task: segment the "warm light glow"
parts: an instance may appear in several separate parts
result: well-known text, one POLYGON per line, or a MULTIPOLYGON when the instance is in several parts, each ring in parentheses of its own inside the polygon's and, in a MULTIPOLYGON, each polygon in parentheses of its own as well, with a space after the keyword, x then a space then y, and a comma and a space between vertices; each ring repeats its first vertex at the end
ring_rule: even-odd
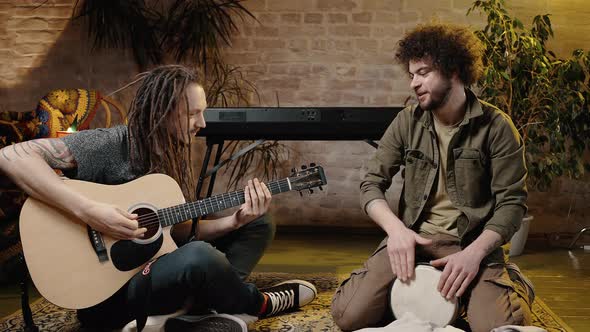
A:
POLYGON ((73 127, 70 127, 65 131, 69 133, 75 132, 76 131, 71 128, 73 127))

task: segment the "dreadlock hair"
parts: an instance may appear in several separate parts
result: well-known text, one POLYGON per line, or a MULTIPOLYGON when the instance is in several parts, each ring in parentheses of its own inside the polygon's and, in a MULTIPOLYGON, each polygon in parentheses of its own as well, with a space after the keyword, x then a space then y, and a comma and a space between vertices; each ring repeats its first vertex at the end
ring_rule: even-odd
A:
POLYGON ((434 67, 440 71, 445 77, 449 78, 456 72, 464 85, 469 86, 477 81, 480 77, 483 71, 483 67, 482 58, 484 50, 484 46, 474 33, 469 30, 465 27, 446 24, 429 24, 419 26, 405 35, 403 39, 399 41, 396 56, 399 63, 408 66, 410 60, 430 59, 434 67))
POLYGON ((199 84, 200 75, 194 70, 180 65, 167 65, 158 67, 148 72, 140 74, 141 83, 132 102, 128 119, 129 141, 132 169, 138 173, 164 173, 174 178, 180 185, 185 197, 194 198, 194 188, 195 180, 192 170, 192 158, 189 144, 183 144, 176 136, 169 132, 169 125, 170 119, 177 121, 176 125, 180 128, 180 121, 189 121, 188 112, 186 119, 180 119, 179 110, 183 102, 188 110, 188 101, 186 95, 186 89, 191 84, 199 84))

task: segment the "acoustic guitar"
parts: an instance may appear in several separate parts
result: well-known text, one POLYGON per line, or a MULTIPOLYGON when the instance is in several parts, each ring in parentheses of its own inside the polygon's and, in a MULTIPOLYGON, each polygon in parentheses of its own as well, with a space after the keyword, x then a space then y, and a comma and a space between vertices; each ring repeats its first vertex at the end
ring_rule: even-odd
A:
MULTIPOLYGON (((139 227, 146 227, 147 231, 143 239, 117 240, 92 229, 87 224, 73 216, 33 198, 28 198, 22 209, 20 219, 20 233, 25 259, 32 279, 40 294, 55 305, 71 309, 80 309, 95 305, 105 300, 118 290, 148 262, 178 248, 170 235, 171 226, 198 217, 241 205, 245 202, 243 190, 218 195, 186 204, 180 188, 173 178, 162 174, 151 174, 121 185, 105 185, 76 180, 64 180, 68 186, 82 194, 95 200, 115 205, 123 210, 138 214, 139 227)), ((299 191, 323 186, 327 183, 322 166, 314 166, 294 173, 289 177, 266 184, 273 195, 294 190, 299 191)))

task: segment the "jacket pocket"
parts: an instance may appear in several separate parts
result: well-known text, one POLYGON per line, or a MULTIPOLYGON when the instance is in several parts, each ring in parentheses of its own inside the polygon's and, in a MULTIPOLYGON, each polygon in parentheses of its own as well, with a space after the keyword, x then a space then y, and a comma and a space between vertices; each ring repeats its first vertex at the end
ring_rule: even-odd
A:
POLYGON ((418 150, 406 150, 405 162, 404 195, 404 200, 407 205, 411 207, 419 207, 425 197, 425 189, 428 176, 432 164, 422 152, 418 150))
POLYGON ((457 148, 453 150, 454 158, 455 181, 456 185, 458 199, 461 204, 472 207, 478 206, 486 201, 491 195, 489 173, 486 168, 487 164, 485 157, 478 149, 468 148, 457 148))

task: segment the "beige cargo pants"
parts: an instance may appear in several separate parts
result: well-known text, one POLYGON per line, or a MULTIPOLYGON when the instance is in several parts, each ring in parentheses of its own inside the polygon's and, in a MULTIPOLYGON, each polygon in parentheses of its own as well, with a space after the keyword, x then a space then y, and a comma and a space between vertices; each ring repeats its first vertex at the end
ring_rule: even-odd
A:
MULTIPOLYGON (((514 264, 499 264, 495 263, 481 267, 479 273, 461 299, 465 305, 467 317, 470 327, 475 332, 487 332, 496 327, 506 325, 530 325, 531 319, 530 307, 534 296, 532 285, 520 272, 514 264)), ((366 327, 387 325, 393 317, 389 305, 389 289, 395 279, 392 272, 386 248, 386 239, 384 239, 373 254, 368 259, 362 268, 352 271, 350 277, 343 282, 334 294, 332 302, 332 315, 335 322, 342 330, 349 331, 366 327)), ((417 246, 416 251, 416 262, 425 262, 452 254, 461 250, 458 241, 452 237, 440 234, 432 236, 424 236, 433 240, 433 244, 428 246, 417 246)))

